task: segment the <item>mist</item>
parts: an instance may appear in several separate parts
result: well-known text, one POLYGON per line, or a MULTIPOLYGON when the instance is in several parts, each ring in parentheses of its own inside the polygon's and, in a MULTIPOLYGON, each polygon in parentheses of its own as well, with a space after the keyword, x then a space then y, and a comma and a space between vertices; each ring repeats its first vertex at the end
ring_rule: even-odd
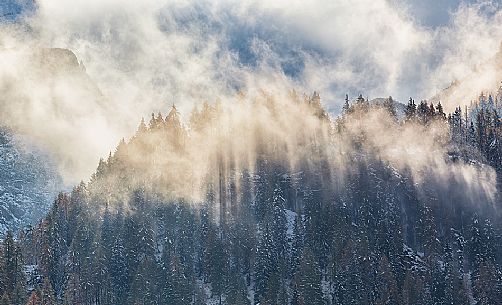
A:
MULTIPOLYGON (((467 79, 480 70, 479 63, 491 67, 502 38, 502 30, 498 22, 502 15, 496 3, 484 2, 462 5, 451 13, 449 24, 431 28, 420 23, 411 8, 384 0, 338 1, 327 4, 322 1, 281 1, 271 4, 261 1, 142 1, 52 1, 40 0, 33 10, 28 10, 13 21, 1 23, 0 54, 1 122, 27 135, 53 155, 63 176, 69 184, 87 179, 94 170, 100 157, 106 157, 122 138, 133 134, 141 117, 148 119, 151 112, 168 111, 173 103, 186 119, 193 106, 218 100, 227 105, 233 105, 241 93, 248 97, 259 94, 263 89, 279 100, 295 89, 298 93, 320 91, 323 105, 334 116, 340 113, 345 93, 374 97, 391 95, 399 100, 405 100, 410 96, 431 97, 455 80, 467 79)), ((499 73, 484 74, 487 80, 472 85, 473 90, 497 90, 499 73)), ((447 110, 469 103, 470 99, 458 94, 445 102, 447 110)), ((381 133, 372 133, 373 141, 380 143, 381 133)), ((395 158, 386 148, 383 153, 390 159, 395 158)), ((395 143, 398 150, 408 143, 395 143)), ((300 156, 291 156, 291 162, 295 163, 300 156)), ((234 114, 232 121, 241 116, 234 114)), ((288 108, 286 98, 283 107, 288 108)))
MULTIPOLYGON (((360 100, 354 102, 351 111, 333 121, 323 108, 319 94, 301 96, 293 91, 286 93, 262 91, 254 96, 242 94, 234 98, 233 102, 206 103, 191 110, 187 124, 181 123, 184 116, 173 106, 168 113, 152 115, 148 123, 141 122, 133 137, 121 141, 114 152, 101 161, 89 185, 90 192, 100 200, 108 203, 107 207, 125 207, 133 196, 131 192, 138 190, 157 195, 164 201, 180 200, 196 204, 214 198, 214 203, 231 205, 241 201, 242 191, 250 181, 267 181, 271 188, 284 179, 290 179, 293 187, 305 188, 322 186, 326 196, 350 196, 350 183, 365 171, 387 172, 389 176, 382 184, 409 179, 416 190, 424 196, 447 196, 441 200, 448 202, 447 197, 461 194, 461 202, 473 205, 494 205, 497 197, 497 176, 495 170, 487 165, 452 160, 447 156, 452 150, 447 122, 438 118, 426 125, 415 122, 400 122, 385 108, 360 100)), ((259 196, 259 190, 252 190, 252 198, 259 196)))

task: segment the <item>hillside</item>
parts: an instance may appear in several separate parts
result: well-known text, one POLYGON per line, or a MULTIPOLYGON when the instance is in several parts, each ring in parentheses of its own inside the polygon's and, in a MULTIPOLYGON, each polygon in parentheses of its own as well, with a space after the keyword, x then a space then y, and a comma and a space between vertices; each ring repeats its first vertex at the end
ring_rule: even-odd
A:
MULTIPOLYGON (((447 116, 438 105, 424 110, 410 101, 402 120, 395 117, 395 110, 359 98, 348 106, 342 116, 332 120, 323 110, 318 93, 302 99, 294 94, 281 98, 265 94, 259 98, 229 105, 207 104, 193 110, 186 126, 174 105, 166 116, 153 114, 148 125, 142 120, 136 133, 130 140, 120 142, 115 152, 101 162, 88 184, 81 183, 69 194, 60 194, 48 215, 39 226, 22 234, 19 243, 27 265, 32 266, 29 289, 40 288, 30 297, 50 297, 68 304, 237 304, 468 304, 469 300, 485 298, 490 305, 500 300, 501 228, 496 172, 481 152, 485 138, 474 138, 469 142, 451 136, 455 133, 468 134, 469 129, 456 130, 456 114, 447 116), (454 156, 464 146, 463 158, 454 156)), ((500 138, 500 126, 492 130, 500 138)))
POLYGON ((0 235, 4 236, 7 230, 17 231, 30 224, 34 224, 46 214, 55 196, 62 186, 61 179, 57 173, 55 167, 43 153, 29 146, 18 136, 13 135, 12 131, 5 128, 0 128, 0 235))

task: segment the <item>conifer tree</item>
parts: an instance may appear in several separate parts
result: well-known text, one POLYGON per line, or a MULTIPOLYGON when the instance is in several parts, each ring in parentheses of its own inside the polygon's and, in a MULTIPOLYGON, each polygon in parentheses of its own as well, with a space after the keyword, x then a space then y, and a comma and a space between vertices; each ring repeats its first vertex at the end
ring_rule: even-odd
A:
MULTIPOLYGON (((150 257, 145 256, 140 263, 134 277, 133 281, 131 285, 130 298, 130 304, 139 304, 152 305, 157 304, 158 291, 156 290, 157 284, 157 278, 158 272, 156 262, 150 257)), ((179 304, 183 304, 181 301, 179 304)))
POLYGON ((320 305, 325 304, 322 291, 321 284, 321 273, 319 267, 311 250, 307 248, 304 252, 305 254, 303 258, 300 274, 299 288, 300 292, 300 303, 305 304, 320 305))
MULTIPOLYGON (((63 300, 65 305, 75 304, 76 305, 81 305, 85 303, 83 289, 81 289, 82 282, 80 280, 79 275, 75 273, 71 273, 68 280, 65 291, 63 300)), ((42 296, 43 302, 45 301, 47 305, 55 305, 55 296, 53 299, 52 287, 50 286, 45 286, 45 283, 42 292, 42 296)))
POLYGON ((342 109, 344 114, 348 114, 350 110, 350 106, 348 93, 347 95, 346 93, 345 97, 343 109, 342 109))
POLYGON ((410 98, 405 110, 405 117, 406 121, 408 121, 412 120, 415 116, 417 109, 416 105, 414 100, 410 97, 410 98))
POLYGON ((228 304, 241 305, 251 305, 249 300, 247 296, 247 288, 244 279, 239 271, 234 268, 229 272, 229 278, 227 290, 227 296, 226 301, 228 304))
POLYGON ((290 267, 291 271, 290 275, 293 276, 298 270, 301 263, 301 258, 303 254, 302 252, 304 247, 304 230, 302 216, 297 212, 295 219, 293 230, 293 234, 292 239, 293 237, 291 252, 291 258, 290 267))
POLYGON ((255 302, 261 300, 266 294, 269 279, 276 270, 276 264, 273 248, 273 237, 269 222, 265 219, 264 224, 260 225, 257 248, 256 249, 256 257, 254 269, 255 275, 255 302))
POLYGON ((446 119, 446 113, 445 115, 443 107, 440 101, 438 101, 438 103, 436 107, 436 116, 443 120, 446 119))
POLYGON ((399 293, 397 283, 390 267, 389 261, 385 255, 383 255, 379 262, 376 281, 377 287, 377 293, 376 304, 399 304, 399 293))
POLYGON ((148 128, 147 129, 144 119, 145 118, 141 118, 141 120, 136 133, 138 136, 142 136, 147 132, 148 128))
MULTIPOLYGON (((45 278, 43 284, 42 289, 40 293, 40 305, 56 305, 56 299, 54 291, 50 282, 47 278, 45 278)), ((74 303, 67 303, 70 304, 76 304, 74 305, 80 304, 76 302, 74 303)), ((67 290, 68 294, 70 290, 67 290)))
POLYGON ((390 114, 392 118, 396 119, 397 117, 395 105, 394 98, 393 100, 392 96, 389 96, 386 100, 385 98, 383 105, 385 110, 387 110, 389 114, 390 114))
POLYGON ((41 301, 40 299, 39 292, 35 290, 30 294, 30 296, 25 304, 26 305, 40 305, 41 301))
POLYGON ((12 232, 8 231, 2 245, 1 262, 0 260, 1 271, 0 276, 2 285, 0 291, 8 300, 16 304, 23 304, 25 296, 25 275, 23 269, 23 262, 21 249, 17 244, 14 239, 12 232))
POLYGON ((10 299, 7 293, 4 293, 0 300, 0 305, 10 305, 12 304, 10 299))

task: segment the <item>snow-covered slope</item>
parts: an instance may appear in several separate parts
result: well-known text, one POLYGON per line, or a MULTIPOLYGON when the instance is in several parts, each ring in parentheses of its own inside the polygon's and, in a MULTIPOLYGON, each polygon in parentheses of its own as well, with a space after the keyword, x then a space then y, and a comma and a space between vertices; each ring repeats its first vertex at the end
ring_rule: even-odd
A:
POLYGON ((57 191, 61 186, 61 180, 54 168, 46 155, 29 146, 21 137, 13 135, 8 129, 0 127, 0 236, 4 234, 7 230, 11 230, 15 231, 24 226, 38 220, 46 213, 57 191))

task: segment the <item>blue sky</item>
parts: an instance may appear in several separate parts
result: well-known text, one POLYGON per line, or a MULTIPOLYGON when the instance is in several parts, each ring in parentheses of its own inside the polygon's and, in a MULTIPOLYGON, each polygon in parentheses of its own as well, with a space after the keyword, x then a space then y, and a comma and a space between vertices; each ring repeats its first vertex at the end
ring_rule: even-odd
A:
MULTIPOLYGON (((404 0, 411 8, 411 9, 416 15, 419 22, 424 25, 434 27, 441 25, 447 25, 450 21, 450 12, 454 12, 457 8, 461 1, 457 0, 404 0)), ((402 0, 396 0, 396 2, 402 2, 402 0)))
MULTIPOLYGON (((404 2, 410 7, 412 12, 417 16, 417 21, 421 24, 432 27, 443 26, 448 24, 451 20, 451 13, 456 11, 460 4, 473 4, 480 1, 472 0, 462 0, 464 1, 456 0, 391 0, 399 5, 404 2)), ((494 5, 501 6, 500 1, 491 1, 494 5)))
POLYGON ((0 3, 0 15, 3 20, 8 20, 10 21, 15 19, 18 15, 24 13, 22 12, 33 8, 33 4, 32 0, 2 0, 0 3))
MULTIPOLYGON (((390 0, 397 5, 408 5, 416 15, 419 22, 424 25, 434 27, 440 25, 444 25, 448 23, 450 19, 450 15, 449 12, 455 11, 458 6, 461 2, 460 0, 390 0)), ((18 14, 27 7, 31 8, 32 0, 2 0, 0 3, 0 15, 5 16, 12 16, 18 14)), ((467 0, 463 3, 474 3, 476 0, 467 0)))

